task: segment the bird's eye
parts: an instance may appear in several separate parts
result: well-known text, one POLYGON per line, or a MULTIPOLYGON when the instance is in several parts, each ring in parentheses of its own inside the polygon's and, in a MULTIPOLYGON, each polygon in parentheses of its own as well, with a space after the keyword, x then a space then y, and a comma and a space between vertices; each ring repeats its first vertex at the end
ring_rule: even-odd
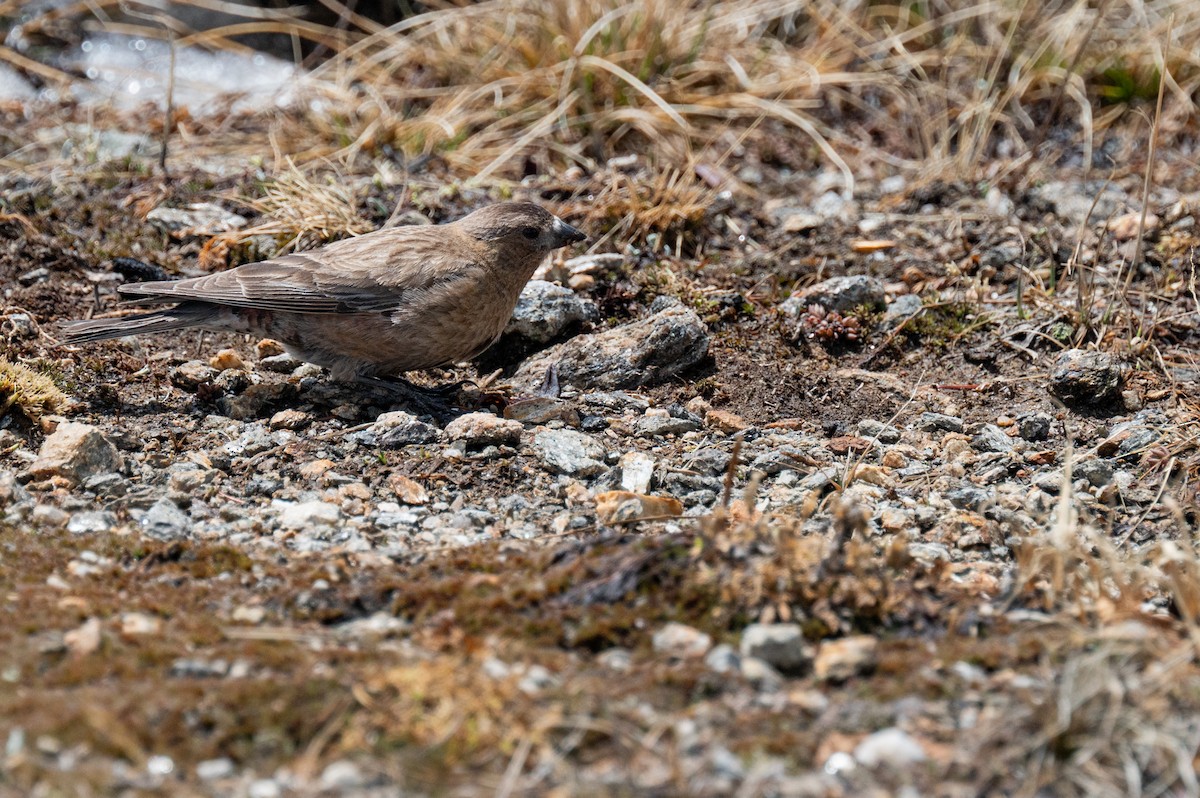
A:
POLYGON ((521 229, 521 234, 527 239, 533 240, 537 238, 540 232, 534 227, 525 227, 521 229))

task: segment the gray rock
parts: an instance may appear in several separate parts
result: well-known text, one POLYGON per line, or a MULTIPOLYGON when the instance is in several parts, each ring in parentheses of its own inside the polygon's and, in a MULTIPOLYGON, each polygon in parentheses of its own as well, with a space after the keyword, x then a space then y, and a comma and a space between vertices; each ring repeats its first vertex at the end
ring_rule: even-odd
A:
POLYGON ((1050 435, 1053 418, 1045 413, 1030 413, 1018 418, 1020 436, 1027 441, 1035 442, 1047 440, 1050 435))
POLYGON ((1069 220, 1073 227, 1083 224, 1086 218, 1095 224, 1119 215, 1121 211, 1132 209, 1127 194, 1118 186, 1102 181, 1050 181, 1034 189, 1034 197, 1048 204, 1056 214, 1069 220))
POLYGON ((279 517, 281 526, 288 529, 306 529, 319 526, 331 526, 337 524, 341 517, 341 512, 337 505, 317 500, 296 503, 274 502, 283 507, 279 517))
POLYGON ((326 766, 320 775, 320 787, 325 790, 338 791, 352 790, 365 786, 365 780, 360 768, 354 763, 348 760, 337 760, 326 766))
POLYGON ((177 540, 185 537, 191 525, 191 519, 175 503, 166 498, 162 498, 155 502, 145 513, 139 521, 144 534, 155 539, 166 541, 177 540))
POLYGON ((1050 392, 1069 405, 1092 405, 1102 403, 1115 397, 1120 389, 1124 371, 1112 356, 1102 352, 1072 349, 1059 354, 1050 378, 1050 392))
POLYGON ((109 472, 94 475, 82 481, 81 488, 98 496, 112 497, 123 496, 128 492, 129 482, 120 474, 113 472, 109 472))
POLYGON ((36 478, 59 476, 78 483, 93 475, 120 470, 122 466, 122 459, 116 448, 96 427, 76 422, 63 422, 44 442, 37 459, 30 465, 29 472, 36 478))
POLYGON ((704 658, 705 665, 710 669, 718 673, 733 673, 740 670, 741 657, 733 647, 727 644, 719 644, 711 649, 704 658))
POLYGON ((894 328, 919 312, 923 306, 923 302, 920 297, 914 294, 905 294, 898 297, 888 305, 883 321, 884 327, 894 328))
POLYGON ((0 508, 16 505, 21 505, 32 503, 32 497, 28 490, 16 480, 15 474, 10 471, 0 471, 0 508))
POLYGON ((871 419, 863 419, 858 424, 859 435, 866 438, 873 438, 884 444, 891 444, 900 441, 901 431, 893 426, 871 419))
POLYGON ((262 370, 278 373, 290 374, 303 362, 289 354, 284 353, 282 354, 274 355, 261 358, 258 362, 258 367, 262 370))
POLYGON ((820 195, 812 204, 812 211, 825 219, 842 219, 857 214, 854 202, 846 197, 840 192, 829 190, 820 195))
POLYGON ((980 509, 992 500, 992 496, 989 491, 970 485, 966 485, 947 491, 946 497, 955 507, 972 511, 980 509))
POLYGON ((757 657, 742 657, 739 666, 740 673, 746 680, 764 692, 774 692, 779 690, 783 683, 783 679, 779 672, 767 662, 757 657))
POLYGON ((179 658, 173 662, 169 672, 171 676, 178 678, 222 678, 229 673, 230 666, 227 660, 219 659, 179 658))
POLYGON ((606 453, 604 447, 589 435, 571 430, 556 430, 544 429, 537 432, 533 441, 533 451, 547 469, 556 473, 577 476, 589 476, 603 472, 607 468, 603 461, 606 453))
POLYGON ((115 527, 117 523, 116 515, 107 511, 84 511, 73 514, 67 524, 67 530, 72 533, 81 535, 108 531, 115 527))
POLYGON ((70 517, 68 513, 56 506, 49 504, 38 504, 33 509, 31 516, 31 521, 35 527, 50 529, 58 529, 66 526, 70 517))
POLYGON ((678 623, 670 622, 663 626, 653 635, 652 642, 654 650, 660 653, 679 658, 693 658, 702 656, 712 647, 712 640, 711 636, 693 627, 678 623))
POLYGON ((630 670, 632 663, 632 653, 627 649, 619 647, 615 647, 606 650, 598 654, 596 658, 597 664, 612 670, 623 672, 630 670))
POLYGON ((568 288, 542 280, 530 280, 523 289, 510 321, 504 331, 504 335, 517 335, 536 343, 547 343, 566 331, 572 326, 586 322, 596 322, 599 318, 599 312, 595 304, 580 297, 568 288))
POLYGON ((708 352, 709 336, 707 328, 695 312, 678 304, 672 304, 647 318, 598 333, 579 336, 553 347, 526 361, 512 379, 513 384, 527 390, 534 390, 542 384, 547 368, 556 364, 560 383, 584 389, 593 388, 605 390, 656 384, 687 370, 702 360, 708 352))
POLYGON ((1057 494, 1061 489, 1063 482, 1063 475, 1059 472, 1044 472, 1036 475, 1031 479, 1031 483, 1040 490, 1050 494, 1057 494))
POLYGON ((812 649, 805 641, 801 627, 794 623, 777 623, 775 624, 750 624, 743 632, 740 644, 740 652, 743 659, 754 658, 764 661, 773 667, 785 672, 795 672, 807 669, 812 661, 812 649))
POLYGON ((845 313, 864 306, 873 310, 884 309, 886 302, 885 289, 881 281, 866 275, 854 275, 831 278, 810 287, 794 295, 784 302, 780 309, 789 315, 797 317, 804 313, 810 305, 819 305, 826 309, 845 313))
POLYGON ((150 223, 164 232, 200 236, 214 235, 243 227, 247 221, 245 217, 229 211, 213 203, 193 203, 186 209, 169 208, 160 206, 150 211, 145 217, 150 223))
POLYGON ((1114 469, 1111 463, 1103 459, 1093 458, 1075 464, 1072 469, 1074 475, 1086 479, 1092 486, 1101 487, 1112 481, 1114 473, 1114 469))
POLYGON ((346 439, 366 446, 376 446, 387 449, 400 448, 404 446, 434 443, 442 438, 442 431, 436 427, 420 420, 412 414, 401 411, 382 413, 370 427, 346 435, 346 439))
POLYGON ((687 457, 685 461, 685 466, 706 476, 716 476, 723 475, 727 469, 731 458, 730 453, 714 448, 705 448, 697 450, 687 457))
POLYGON ((1013 450, 1013 443, 1006 433, 994 424, 984 424, 973 437, 971 441, 972 446, 978 451, 985 452, 997 452, 1004 453, 1013 450))
POLYGON ((927 431, 942 431, 956 433, 961 433, 964 428, 964 423, 962 418, 941 413, 933 412, 923 412, 918 419, 918 428, 927 431))
POLYGON ((668 415, 649 415, 641 417, 637 425, 637 434, 647 437, 659 437, 669 435, 680 435, 700 428, 700 423, 688 418, 679 418, 668 415))
POLYGON ((524 674, 518 682, 518 688, 523 692, 529 695, 533 695, 557 685, 559 680, 546 668, 538 664, 534 664, 527 667, 524 674))

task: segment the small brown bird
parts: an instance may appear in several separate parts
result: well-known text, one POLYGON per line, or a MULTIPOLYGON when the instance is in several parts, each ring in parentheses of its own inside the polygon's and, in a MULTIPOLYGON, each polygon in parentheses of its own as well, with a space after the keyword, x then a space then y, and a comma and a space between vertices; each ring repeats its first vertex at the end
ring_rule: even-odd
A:
POLYGON ((329 368, 334 379, 367 381, 466 361, 488 348, 499 336, 510 318, 523 287, 548 252, 586 239, 585 234, 533 203, 507 202, 482 208, 453 223, 435 226, 404 226, 373 232, 313 250, 240 266, 232 270, 190 279, 126 284, 118 288, 135 305, 175 303, 174 307, 126 317, 70 322, 64 327, 67 344, 193 327, 216 331, 233 331, 276 339, 296 358, 329 368))

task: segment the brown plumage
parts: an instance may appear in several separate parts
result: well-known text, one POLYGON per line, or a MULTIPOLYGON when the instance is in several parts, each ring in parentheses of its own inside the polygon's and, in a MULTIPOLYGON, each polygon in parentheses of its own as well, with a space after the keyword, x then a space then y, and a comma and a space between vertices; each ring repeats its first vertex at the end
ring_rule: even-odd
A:
POLYGON ((65 342, 78 343, 191 327, 248 333, 279 340, 294 357, 329 368, 336 379, 399 375, 468 360, 490 346, 502 332, 528 279, 549 251, 586 239, 585 235, 535 204, 510 202, 484 207, 453 223, 435 226, 406 226, 377 231, 306 252, 281 257, 198 278, 121 285, 119 291, 137 305, 176 303, 173 307, 137 315, 67 323, 65 342))

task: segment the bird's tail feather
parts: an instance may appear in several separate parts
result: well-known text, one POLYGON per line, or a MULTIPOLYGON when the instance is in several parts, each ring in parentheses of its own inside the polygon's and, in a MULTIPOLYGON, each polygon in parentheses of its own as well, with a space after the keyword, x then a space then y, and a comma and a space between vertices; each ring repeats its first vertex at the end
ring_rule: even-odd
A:
POLYGON ((118 318, 100 319, 69 322, 63 325, 64 341, 69 344, 76 344, 99 341, 132 335, 181 329, 201 325, 209 314, 199 309, 178 307, 118 318))

